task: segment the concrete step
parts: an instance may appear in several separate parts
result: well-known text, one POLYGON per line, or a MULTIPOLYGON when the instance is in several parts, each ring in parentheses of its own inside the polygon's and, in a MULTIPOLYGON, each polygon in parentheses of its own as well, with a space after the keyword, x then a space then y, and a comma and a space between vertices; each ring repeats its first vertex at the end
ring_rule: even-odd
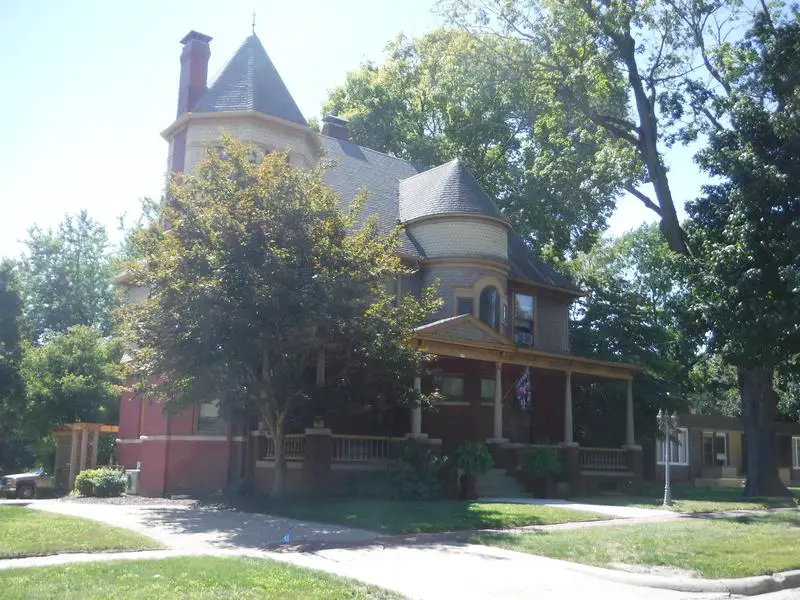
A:
POLYGON ((479 497, 488 498, 503 498, 520 497, 526 495, 523 487, 511 476, 503 469, 492 469, 490 472, 478 478, 477 485, 477 490, 479 497))

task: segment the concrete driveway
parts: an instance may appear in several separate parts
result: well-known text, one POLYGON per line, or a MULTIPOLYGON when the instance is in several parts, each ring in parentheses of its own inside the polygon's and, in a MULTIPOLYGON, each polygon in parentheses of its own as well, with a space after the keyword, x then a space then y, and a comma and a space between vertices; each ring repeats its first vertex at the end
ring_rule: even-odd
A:
MULTIPOLYGON (((477 545, 456 543, 415 543, 412 537, 394 543, 378 540, 377 534, 367 531, 256 514, 168 505, 114 505, 42 500, 29 503, 31 508, 92 519, 138 531, 168 545, 173 551, 141 554, 141 558, 174 556, 180 554, 246 555, 272 559, 329 572, 381 586, 420 600, 463 599, 553 600, 574 599, 661 600, 728 598, 717 594, 696 594, 644 588, 611 581, 577 570, 568 562, 477 545), (325 542, 334 547, 309 551, 291 549, 295 544, 315 546, 314 542, 325 542), (288 533, 290 542, 284 550, 274 548, 288 533)), ((37 559, 23 559, 30 567, 38 564, 37 559)), ((43 556, 41 564, 54 564, 43 556)), ((69 561, 70 556, 61 556, 59 562, 69 561)), ((103 555, 92 555, 102 561, 103 555)))

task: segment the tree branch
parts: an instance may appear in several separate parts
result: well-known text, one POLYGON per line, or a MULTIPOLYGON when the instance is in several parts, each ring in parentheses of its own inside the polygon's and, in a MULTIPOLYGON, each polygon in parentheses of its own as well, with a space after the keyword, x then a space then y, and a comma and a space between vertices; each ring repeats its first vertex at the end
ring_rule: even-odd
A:
POLYGON ((661 208, 648 197, 637 189, 631 184, 626 184, 624 189, 632 195, 639 199, 646 207, 653 211, 660 216, 664 216, 663 215, 661 208))

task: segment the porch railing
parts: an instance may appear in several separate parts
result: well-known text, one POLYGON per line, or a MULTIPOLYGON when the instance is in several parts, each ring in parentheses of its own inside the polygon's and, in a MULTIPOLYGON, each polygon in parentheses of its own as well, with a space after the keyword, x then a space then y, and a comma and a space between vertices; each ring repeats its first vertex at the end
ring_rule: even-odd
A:
MULTIPOLYGON (((284 436, 284 453, 286 461, 293 461, 304 460, 305 456, 305 434, 289 434, 284 436)), ((265 442, 265 451, 263 456, 263 460, 274 460, 275 456, 275 445, 274 438, 270 437, 266 437, 265 442)))
POLYGON ((628 470, 627 451, 623 449, 593 448, 584 447, 579 448, 579 465, 582 469, 593 470, 628 470))
POLYGON ((336 462, 381 461, 389 460, 392 456, 392 450, 395 445, 402 442, 404 438, 346 435, 333 435, 332 460, 336 462))

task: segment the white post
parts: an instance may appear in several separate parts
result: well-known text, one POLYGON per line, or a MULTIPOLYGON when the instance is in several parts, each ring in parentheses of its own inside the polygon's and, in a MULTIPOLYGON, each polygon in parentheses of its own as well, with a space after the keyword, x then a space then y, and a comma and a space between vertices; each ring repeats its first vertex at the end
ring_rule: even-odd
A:
POLYGON ((85 429, 81 428, 81 440, 80 471, 85 470, 87 465, 87 459, 89 436, 89 432, 85 429))
MULTIPOLYGON (((421 405, 418 403, 411 408, 411 432, 413 436, 420 436, 422 433, 421 429, 422 421, 422 414, 421 405)), ((417 393, 421 392, 421 377, 418 375, 414 377, 414 389, 417 393)))
POLYGON ((669 426, 666 427, 666 442, 665 447, 666 451, 665 464, 665 486, 663 502, 663 506, 672 506, 672 501, 670 477, 671 432, 669 426))
POLYGON ((632 449, 635 445, 634 418, 633 407, 632 379, 628 379, 627 384, 626 413, 626 446, 632 449))
POLYGON ((499 441, 503 440, 503 410, 502 401, 503 397, 502 380, 502 362, 496 362, 495 378, 494 409, 493 435, 494 441, 499 441))
POLYGON ((92 432, 92 454, 90 463, 89 465, 91 469, 97 466, 98 448, 99 444, 100 430, 95 428, 92 432))
POLYGON ((73 428, 71 432, 71 444, 69 468, 69 479, 67 483, 68 489, 71 489, 78 471, 77 470, 78 466, 79 438, 78 440, 79 433, 78 429, 73 428))
POLYGON ((571 371, 567 371, 565 381, 565 406, 564 429, 564 442, 569 444, 573 443, 573 425, 572 402, 572 387, 571 383, 572 379, 572 375, 571 371))

